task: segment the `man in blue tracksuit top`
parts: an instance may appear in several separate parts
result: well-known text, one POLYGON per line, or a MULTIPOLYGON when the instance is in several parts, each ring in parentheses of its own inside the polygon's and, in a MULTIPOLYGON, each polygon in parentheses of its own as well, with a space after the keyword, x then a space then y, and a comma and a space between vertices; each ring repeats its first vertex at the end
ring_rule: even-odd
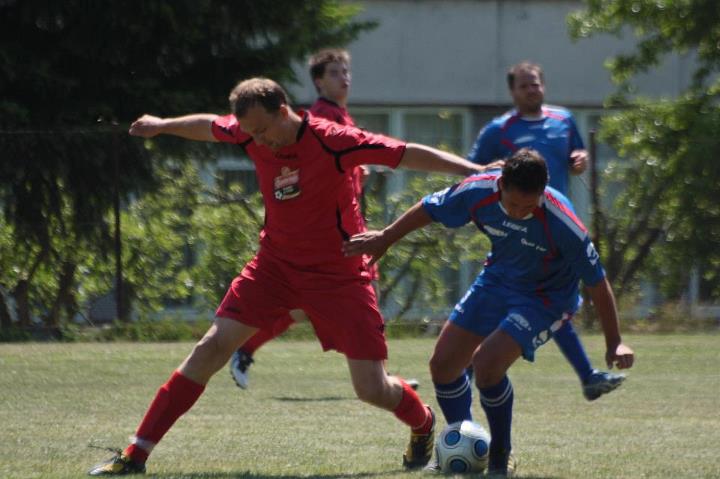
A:
POLYGON ((481 400, 492 436, 488 472, 501 476, 513 474, 516 459, 510 454, 513 389, 506 372, 520 355, 532 362, 535 349, 549 340, 579 307, 579 280, 586 285, 601 322, 607 348, 605 356, 607 367, 630 368, 634 360, 634 352, 622 343, 614 296, 596 251, 583 224, 576 216, 569 201, 552 187, 547 186, 548 171, 545 161, 537 151, 523 147, 507 159, 501 171, 472 176, 447 189, 427 196, 382 231, 370 231, 353 236, 344 246, 345 255, 370 254, 376 262, 391 245, 409 233, 435 221, 452 228, 472 222, 490 239, 492 246, 483 270, 465 295, 455 307, 438 338, 430 364, 431 376, 436 388, 438 402, 449 425, 471 419, 471 392, 465 368, 472 361, 481 400))
MULTIPOLYGON (((480 132, 468 156, 469 160, 479 164, 489 164, 500 159, 507 158, 520 148, 527 147, 537 150, 547 162, 549 173, 549 184, 564 195, 568 195, 569 175, 579 175, 587 169, 588 156, 571 112, 564 108, 544 104, 544 77, 540 65, 524 62, 510 68, 506 77, 515 108, 488 123, 480 132)), ((586 398, 592 401, 620 386, 624 379, 624 375, 594 369, 586 352, 571 322, 567 321, 553 336, 556 343, 578 375, 586 398)))

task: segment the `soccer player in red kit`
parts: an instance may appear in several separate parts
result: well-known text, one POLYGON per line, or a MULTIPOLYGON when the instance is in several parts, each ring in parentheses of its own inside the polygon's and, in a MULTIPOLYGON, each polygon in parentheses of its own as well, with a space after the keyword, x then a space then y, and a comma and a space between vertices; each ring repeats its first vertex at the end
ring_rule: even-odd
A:
MULTIPOLYGON (((308 63, 311 77, 319 96, 308 111, 314 116, 324 118, 341 125, 356 126, 347 109, 347 102, 351 83, 350 54, 344 49, 324 49, 311 56, 308 63)), ((277 321, 272 329, 261 329, 235 352, 230 361, 230 375, 238 386, 243 389, 249 388, 249 368, 254 362, 255 352, 266 343, 284 333, 295 322, 309 319, 302 310, 293 310, 284 318, 277 321)), ((369 175, 369 171, 365 165, 359 165, 352 170, 353 184, 357 198, 362 198, 364 179, 369 175)), ((374 263, 370 268, 371 279, 376 282, 379 277, 378 266, 374 263)), ((413 389, 417 389, 419 382, 415 379, 408 379, 407 382, 413 389)))
POLYGON ((142 473, 149 454, 178 418, 193 406, 213 374, 223 367, 237 347, 261 329, 270 329, 293 308, 306 311, 324 350, 334 349, 346 356, 353 387, 358 399, 389 411, 411 429, 411 439, 402 461, 409 470, 425 466, 432 456, 435 415, 400 377, 387 375, 382 362, 388 357, 383 326, 365 257, 344 257, 342 243, 365 229, 352 181, 352 168, 367 163, 460 175, 485 171, 487 167, 474 164, 452 154, 334 123, 291 108, 284 90, 271 79, 255 78, 240 82, 230 93, 232 115, 194 114, 173 119, 144 115, 131 125, 129 134, 147 138, 163 133, 200 141, 221 141, 236 144, 253 160, 265 207, 265 220, 258 252, 233 281, 219 307, 213 325, 155 395, 128 448, 88 472, 94 476, 142 473))

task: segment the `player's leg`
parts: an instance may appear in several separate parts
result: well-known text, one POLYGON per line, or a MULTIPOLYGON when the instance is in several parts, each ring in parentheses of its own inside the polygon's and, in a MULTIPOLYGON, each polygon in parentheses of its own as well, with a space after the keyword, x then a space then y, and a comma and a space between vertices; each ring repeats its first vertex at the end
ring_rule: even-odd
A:
POLYGON ((387 374, 382 360, 368 360, 352 359, 348 357, 347 360, 354 389, 359 399, 380 408, 393 412, 398 419, 411 428, 411 438, 406 452, 403 457, 403 466, 409 469, 424 467, 431 459, 434 443, 434 428, 435 422, 434 415, 429 407, 423 403, 412 387, 399 377, 387 374))
POLYGON ((511 434, 514 393, 512 384, 506 373, 512 364, 521 356, 532 363, 535 350, 552 337, 552 331, 560 326, 562 314, 554 312, 537 304, 533 298, 526 298, 500 287, 489 289, 498 298, 505 316, 494 331, 488 335, 473 356, 473 362, 476 384, 480 392, 481 405, 487 418, 492 438, 490 446, 488 470, 489 475, 508 476, 513 474, 516 464, 512 451, 511 434))
POLYGON ((590 401, 597 399, 603 394, 610 392, 620 386, 625 378, 625 374, 617 374, 593 369, 591 362, 577 333, 572 324, 572 321, 566 320, 558 330, 554 332, 553 337, 559 348, 578 376, 581 382, 584 396, 590 401))
POLYGON ((158 390, 136 431, 132 443, 123 451, 108 461, 94 467, 88 474, 95 476, 120 475, 136 472, 144 472, 145 468, 144 464, 155 446, 172 426, 176 420, 191 408, 203 392, 207 383, 214 373, 224 366, 238 344, 250 337, 257 329, 228 318, 216 318, 214 323, 178 368, 158 390))
POLYGON ((134 442, 121 453, 106 463, 95 467, 90 471, 90 475, 120 475, 144 470, 144 463, 153 448, 181 415, 189 409, 203 392, 210 377, 224 365, 235 350, 262 326, 271 328, 273 323, 287 314, 292 294, 278 265, 269 259, 256 256, 233 281, 216 313, 217 318, 206 334, 170 378, 158 391, 136 432, 134 442))
POLYGON ((480 276, 453 309, 438 338, 430 364, 430 369, 438 402, 449 425, 466 420, 472 420, 471 408, 472 400, 472 391, 471 382, 466 369, 471 362, 473 353, 484 338, 496 328, 505 314, 504 303, 500 296, 483 284, 483 280, 480 276))
POLYGON ((429 460, 432 454, 434 433, 434 417, 430 410, 407 383, 398 377, 387 375, 383 362, 388 357, 384 331, 384 321, 378 309, 374 290, 368 282, 355 279, 343 281, 339 280, 322 283, 328 275, 320 276, 307 275, 301 283, 309 288, 303 291, 301 309, 306 311, 324 350, 334 349, 346 356, 354 389, 358 397, 365 402, 392 412, 404 423, 411 428, 411 440, 403 459, 404 467, 413 468, 423 467, 429 460))
POLYGON ((506 372, 522 353, 520 345, 505 331, 498 329, 489 335, 483 342, 473 357, 476 384, 480 392, 481 405, 486 415, 491 436, 488 470, 499 475, 508 475, 508 462, 512 460, 510 455, 512 447, 511 442, 512 413, 514 396, 512 384, 506 372))
POLYGON ((436 398, 448 425, 458 423, 464 420, 472 420, 471 408, 472 400, 471 385, 465 371, 466 367, 471 361, 473 353, 482 340, 481 336, 475 334, 447 320, 437 340, 430 362, 430 371, 435 390, 436 398))

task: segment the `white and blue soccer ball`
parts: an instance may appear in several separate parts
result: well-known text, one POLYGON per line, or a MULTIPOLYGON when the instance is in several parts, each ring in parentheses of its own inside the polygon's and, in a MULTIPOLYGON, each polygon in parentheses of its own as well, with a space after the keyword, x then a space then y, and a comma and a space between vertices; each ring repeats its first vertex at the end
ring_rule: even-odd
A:
POLYGON ((442 472, 455 474, 483 472, 487 468, 490 442, 490 434, 480 425, 470 421, 464 421, 460 423, 455 423, 447 426, 442 432, 436 444, 436 454, 439 467, 442 472))

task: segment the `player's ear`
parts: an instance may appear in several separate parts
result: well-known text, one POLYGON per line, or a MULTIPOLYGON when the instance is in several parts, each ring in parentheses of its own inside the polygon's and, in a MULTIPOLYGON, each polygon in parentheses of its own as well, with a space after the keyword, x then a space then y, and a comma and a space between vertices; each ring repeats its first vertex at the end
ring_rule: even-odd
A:
POLYGON ((282 118, 283 119, 287 119, 289 115, 289 108, 287 104, 281 104, 278 111, 282 118))
POLYGON ((322 78, 320 77, 318 78, 314 78, 313 81, 314 86, 317 92, 320 93, 322 89, 321 86, 322 78))

